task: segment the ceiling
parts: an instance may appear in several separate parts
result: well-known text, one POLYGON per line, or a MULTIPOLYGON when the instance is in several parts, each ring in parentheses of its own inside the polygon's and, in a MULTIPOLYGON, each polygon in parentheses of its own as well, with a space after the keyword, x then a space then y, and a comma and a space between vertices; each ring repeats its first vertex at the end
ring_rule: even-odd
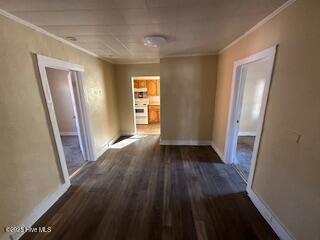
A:
POLYGON ((115 63, 158 62, 160 57, 209 54, 214 54, 240 36, 269 14, 286 2, 288 0, 0 0, 0 8, 12 14, 63 38, 70 36, 77 39, 73 43, 115 63), (159 49, 143 46, 143 36, 159 34, 167 37, 168 43, 159 49))

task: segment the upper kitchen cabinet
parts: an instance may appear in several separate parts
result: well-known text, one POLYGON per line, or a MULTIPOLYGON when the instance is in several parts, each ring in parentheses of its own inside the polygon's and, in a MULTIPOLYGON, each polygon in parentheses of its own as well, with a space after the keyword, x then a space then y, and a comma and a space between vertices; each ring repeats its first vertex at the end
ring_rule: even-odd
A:
POLYGON ((160 96, 160 80, 156 80, 157 90, 157 96, 160 96))
POLYGON ((134 80, 134 88, 147 88, 148 96, 160 96, 160 81, 158 80, 134 80))
POLYGON ((140 80, 138 81, 139 85, 138 88, 146 88, 147 86, 146 82, 148 81, 145 80, 140 80))
POLYGON ((148 80, 146 84, 147 84, 148 95, 151 96, 158 96, 158 91, 157 88, 158 90, 157 82, 159 81, 155 80, 148 80))
POLYGON ((134 80, 134 88, 146 88, 147 87, 147 83, 146 82, 148 81, 144 80, 134 80))

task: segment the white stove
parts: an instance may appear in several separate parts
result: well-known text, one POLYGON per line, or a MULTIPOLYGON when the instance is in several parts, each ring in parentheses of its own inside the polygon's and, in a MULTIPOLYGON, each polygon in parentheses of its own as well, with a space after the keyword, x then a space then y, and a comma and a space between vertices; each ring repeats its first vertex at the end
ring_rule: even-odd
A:
POLYGON ((136 124, 148 124, 148 111, 149 99, 147 98, 135 98, 135 112, 136 124))

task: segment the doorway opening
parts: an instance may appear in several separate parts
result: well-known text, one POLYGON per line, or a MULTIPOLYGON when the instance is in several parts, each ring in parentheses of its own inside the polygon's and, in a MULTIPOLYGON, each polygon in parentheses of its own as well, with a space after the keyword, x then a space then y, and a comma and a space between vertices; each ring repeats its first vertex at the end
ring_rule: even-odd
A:
POLYGON ((94 160, 94 145, 86 98, 84 93, 83 82, 84 81, 83 74, 84 70, 82 66, 47 57, 41 55, 37 55, 40 74, 41 79, 50 119, 51 124, 60 162, 62 172, 65 182, 70 183, 69 179, 76 174, 85 164, 88 161, 94 160))
POLYGON ((68 71, 62 70, 46 67, 46 71, 51 94, 56 117, 61 139, 69 175, 71 176, 86 162, 83 148, 82 139, 80 133, 77 108, 76 109, 75 95, 76 91, 75 79, 71 77, 72 71, 68 71))
POLYGON ((225 153, 225 162, 234 164, 239 173, 247 183, 247 188, 251 189, 252 182, 255 169, 255 164, 258 152, 263 125, 273 68, 275 55, 276 51, 276 47, 272 47, 249 57, 235 62, 234 67, 232 92, 227 134, 225 153))
POLYGON ((135 134, 160 134, 160 124, 161 120, 160 115, 160 76, 144 76, 142 77, 132 77, 132 87, 134 108, 134 116, 135 134))
POLYGON ((239 121, 238 128, 238 133, 235 140, 237 142, 233 162, 237 168, 246 180, 248 180, 252 156, 255 139, 256 137, 257 125, 261 108, 263 94, 264 88, 266 82, 268 66, 268 59, 262 59, 262 60, 250 63, 244 65, 241 77, 243 81, 243 88, 242 99, 239 99, 240 102, 239 107, 240 116, 239 116, 237 121, 239 121))

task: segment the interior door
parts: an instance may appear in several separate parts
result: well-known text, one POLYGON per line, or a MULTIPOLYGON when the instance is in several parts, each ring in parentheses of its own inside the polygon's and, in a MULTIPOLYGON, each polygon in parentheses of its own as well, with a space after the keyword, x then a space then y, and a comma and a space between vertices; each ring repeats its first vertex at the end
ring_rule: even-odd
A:
POLYGON ((240 121, 241 113, 243 102, 244 89, 247 75, 247 68, 244 64, 244 66, 241 66, 240 73, 239 86, 239 90, 237 94, 237 98, 235 114, 235 120, 233 128, 234 128, 233 135, 232 147, 231 154, 231 159, 233 163, 237 162, 236 154, 237 150, 238 137, 240 125, 240 121))
POLYGON ((81 129, 79 123, 77 102, 75 100, 76 97, 78 99, 77 93, 78 95, 76 83, 75 79, 71 76, 72 74, 70 71, 68 77, 69 82, 69 86, 71 94, 73 109, 76 123, 77 133, 79 143, 83 159, 86 159, 85 154, 84 148, 84 144, 82 140, 82 136, 81 129))

